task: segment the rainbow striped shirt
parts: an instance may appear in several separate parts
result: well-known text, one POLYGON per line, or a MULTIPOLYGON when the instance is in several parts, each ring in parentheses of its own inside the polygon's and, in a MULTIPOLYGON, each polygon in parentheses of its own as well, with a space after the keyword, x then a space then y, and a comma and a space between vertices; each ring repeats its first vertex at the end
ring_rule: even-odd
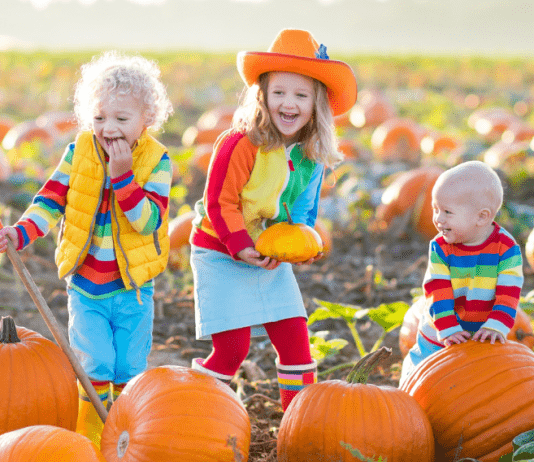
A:
POLYGON ((429 263, 424 279, 423 286, 429 305, 429 314, 437 331, 437 338, 441 340, 457 332, 464 330, 472 332, 478 331, 482 327, 498 331, 505 336, 513 326, 523 281, 522 260, 520 248, 512 236, 494 222, 494 230, 485 242, 477 246, 468 246, 460 244, 447 244, 441 235, 431 242, 429 252, 429 263))
MULTIPOLYGON (((69 279, 69 286, 87 296, 94 299, 106 298, 126 290, 120 274, 114 248, 111 227, 111 195, 113 191, 122 210, 134 228, 143 234, 149 234, 158 229, 168 205, 172 171, 171 161, 167 153, 164 153, 159 163, 152 171, 143 189, 134 180, 134 175, 131 171, 111 180, 109 173, 108 158, 106 154, 106 167, 108 171, 100 208, 97 213, 90 249, 83 263, 69 279)), ((75 144, 71 143, 67 148, 57 168, 34 198, 32 203, 15 226, 19 236, 19 251, 38 238, 47 234, 60 220, 64 215, 75 144)), ((154 282, 150 281, 144 285, 149 286, 154 282)))

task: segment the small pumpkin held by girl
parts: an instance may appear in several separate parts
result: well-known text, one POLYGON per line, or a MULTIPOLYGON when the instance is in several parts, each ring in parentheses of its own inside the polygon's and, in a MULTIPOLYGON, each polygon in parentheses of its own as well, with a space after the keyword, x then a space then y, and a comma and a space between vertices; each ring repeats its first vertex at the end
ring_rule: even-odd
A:
MULTIPOLYGON (((255 249, 255 242, 267 227, 288 220, 290 214, 294 222, 313 227, 316 220, 322 180, 325 167, 332 167, 342 160, 334 132, 334 117, 349 111, 356 101, 357 87, 353 71, 346 63, 329 59, 325 45, 319 45, 308 31, 284 28, 278 35, 267 52, 240 52, 237 57, 238 70, 247 87, 244 99, 235 114, 232 128, 221 135, 216 142, 208 173, 203 198, 195 205, 196 215, 191 235, 191 260, 195 289, 196 335, 198 339, 213 340, 213 349, 207 358, 194 358, 192 367, 229 383, 248 354, 251 336, 268 334, 278 356, 276 362, 282 404, 284 411, 299 390, 316 381, 317 364, 311 357, 304 303, 290 264, 262 254, 255 249), (285 201, 288 211, 282 206, 285 201)), ((323 256, 319 253, 297 264, 310 264, 323 256)))

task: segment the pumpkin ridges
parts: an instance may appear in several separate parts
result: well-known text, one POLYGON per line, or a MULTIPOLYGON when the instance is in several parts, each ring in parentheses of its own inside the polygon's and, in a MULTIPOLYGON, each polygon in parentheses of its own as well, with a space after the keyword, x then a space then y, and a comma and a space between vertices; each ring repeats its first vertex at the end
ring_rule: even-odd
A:
MULTIPOLYGON (((417 420, 417 424, 412 427, 412 443, 404 439, 401 444, 397 441, 386 441, 388 437, 381 437, 379 441, 375 441, 372 429, 379 428, 389 424, 388 419, 401 412, 396 406, 397 402, 390 402, 389 397, 400 395, 400 402, 416 404, 411 397, 392 387, 381 387, 373 385, 351 384, 337 380, 316 383, 308 387, 299 393, 284 415, 285 423, 280 426, 278 451, 279 462, 301 460, 312 462, 328 460, 350 461, 354 460, 349 451, 341 446, 340 442, 348 443, 368 457, 383 454, 396 443, 395 450, 400 452, 399 457, 389 456, 387 461, 394 462, 412 460, 417 448, 421 448, 429 455, 425 460, 430 460, 434 450, 433 444, 429 445, 427 439, 431 434, 430 426, 421 408, 417 405, 419 419, 425 420, 421 434, 426 433, 425 444, 416 445, 415 426, 421 426, 421 420, 417 420), (292 407, 305 409, 301 416, 290 418, 285 416, 292 414, 292 407), (290 437, 299 441, 295 447, 289 448, 286 443, 290 437), (328 456, 333 459, 325 459, 319 448, 329 448, 328 456), (330 424, 339 420, 343 416, 343 429, 330 424), (365 442, 362 447, 355 443, 355 436, 357 441, 365 442), (316 409, 320 409, 324 412, 319 414, 316 409), (315 403, 307 407, 306 403, 315 403), (342 391, 336 387, 342 387, 342 391)), ((408 427, 403 426, 398 433, 405 438, 410 432, 404 430, 408 427)))
POLYGON ((528 347, 514 342, 493 345, 470 340, 464 344, 452 346, 453 350, 437 352, 419 365, 414 374, 425 368, 429 375, 440 375, 441 371, 451 370, 446 381, 437 386, 417 380, 409 386, 408 382, 400 386, 419 401, 429 416, 436 438, 437 445, 442 448, 446 458, 437 460, 451 460, 458 442, 454 441, 463 432, 462 446, 466 451, 461 454, 465 457, 472 457, 489 462, 498 462, 498 457, 489 456, 489 451, 493 454, 502 455, 511 449, 511 438, 515 435, 531 428, 532 410, 534 406, 534 385, 531 380, 534 370, 534 355, 528 347), (479 388, 462 394, 462 384, 474 382, 479 388), (437 365, 444 355, 452 359, 445 367, 437 365), (460 364, 464 364, 471 369, 471 373, 453 369, 460 364), (461 409, 453 403, 469 403, 470 410, 461 409), (429 403, 442 410, 442 415, 438 415, 429 407, 429 403), (503 447, 507 450, 499 453, 495 445, 503 447), (474 372, 472 370, 489 372, 489 374, 474 372), (502 354, 507 354, 504 362, 502 354), (441 432, 445 427, 448 432, 441 432), (483 390, 490 390, 489 394, 483 390))
POLYGON ((0 434, 21 428, 38 424, 47 424, 74 430, 76 422, 78 400, 75 375, 65 355, 58 346, 38 333, 16 325, 16 330, 20 343, 0 343, 0 370, 10 370, 10 380, 4 380, 0 382, 0 396, 2 400, 2 408, 6 410, 1 423, 0 434), (19 382, 13 382, 15 377, 19 382), (22 382, 23 386, 16 385, 22 382))
POLYGON ((220 444, 222 435, 238 434, 237 449, 243 454, 248 454, 248 447, 250 440, 250 421, 245 408, 232 394, 232 390, 212 377, 180 366, 164 366, 147 371, 133 379, 125 388, 121 397, 111 409, 104 428, 102 443, 102 451, 110 461, 116 461, 116 439, 126 429, 130 434, 130 443, 127 450, 127 457, 131 457, 133 453, 140 454, 138 461, 167 460, 177 457, 182 461, 185 454, 191 460, 213 461, 220 460, 223 454, 227 460, 233 460, 233 452, 231 448, 220 444), (182 436, 176 441, 176 422, 180 422, 182 436), (249 436, 243 435, 247 427, 249 436), (219 443, 210 446, 209 441, 219 443), (205 411, 209 405, 209 412, 205 411))
POLYGON ((38 413, 42 415, 38 422, 46 422, 49 420, 51 424, 71 430, 75 430, 77 413, 69 412, 69 406, 78 405, 78 395, 77 388, 64 386, 70 381, 76 380, 73 370, 63 367, 66 363, 59 363, 54 359, 55 366, 53 371, 46 365, 50 360, 48 346, 41 341, 36 341, 32 348, 32 352, 35 358, 39 359, 39 363, 32 361, 34 375, 34 379, 39 387, 35 389, 37 395, 41 390, 40 389, 46 382, 48 395, 53 397, 54 403, 48 400, 45 405, 38 408, 38 413), (44 381, 41 379, 45 373, 49 380, 44 381), (57 380, 60 373, 63 380, 57 380), (39 364, 39 370, 36 369, 39 364))

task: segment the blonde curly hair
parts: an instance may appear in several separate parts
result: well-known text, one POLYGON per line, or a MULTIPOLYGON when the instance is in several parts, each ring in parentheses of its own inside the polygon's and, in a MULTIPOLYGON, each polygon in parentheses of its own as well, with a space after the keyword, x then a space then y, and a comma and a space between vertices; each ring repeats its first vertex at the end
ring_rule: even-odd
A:
POLYGON ((164 123, 173 112, 172 104, 168 98, 166 90, 160 79, 160 70, 156 63, 140 56, 129 56, 123 55, 116 51, 109 51, 94 57, 90 62, 81 66, 81 77, 75 86, 74 101, 74 111, 80 129, 85 130, 91 128, 95 109, 99 103, 103 99, 108 97, 112 99, 124 95, 131 95, 143 102, 146 127, 156 131, 160 129, 164 123))

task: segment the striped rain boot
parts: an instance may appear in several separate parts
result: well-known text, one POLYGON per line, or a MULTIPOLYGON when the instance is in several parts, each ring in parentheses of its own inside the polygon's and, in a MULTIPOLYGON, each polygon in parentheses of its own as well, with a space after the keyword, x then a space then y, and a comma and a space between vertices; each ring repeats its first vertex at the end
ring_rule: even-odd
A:
POLYGON ((314 359, 312 363, 303 365, 281 365, 277 357, 276 364, 280 394, 283 410, 285 411, 297 393, 308 385, 312 384, 317 382, 317 363, 314 359))
POLYGON ((112 396, 112 402, 115 403, 118 398, 126 385, 126 383, 116 384, 111 382, 110 387, 110 392, 112 396))
POLYGON ((200 358, 194 358, 192 362, 192 369, 202 372, 212 376, 218 379, 224 383, 229 386, 233 376, 229 375, 221 374, 211 370, 203 366, 203 360, 200 358))
MULTIPOLYGON (((85 436, 95 443, 99 449, 100 447, 101 435, 104 425, 94 406, 91 402, 85 390, 78 381, 79 401, 79 408, 76 428, 76 432, 85 436)), ((104 406, 107 407, 108 398, 110 385, 109 382, 91 382, 104 406)))

